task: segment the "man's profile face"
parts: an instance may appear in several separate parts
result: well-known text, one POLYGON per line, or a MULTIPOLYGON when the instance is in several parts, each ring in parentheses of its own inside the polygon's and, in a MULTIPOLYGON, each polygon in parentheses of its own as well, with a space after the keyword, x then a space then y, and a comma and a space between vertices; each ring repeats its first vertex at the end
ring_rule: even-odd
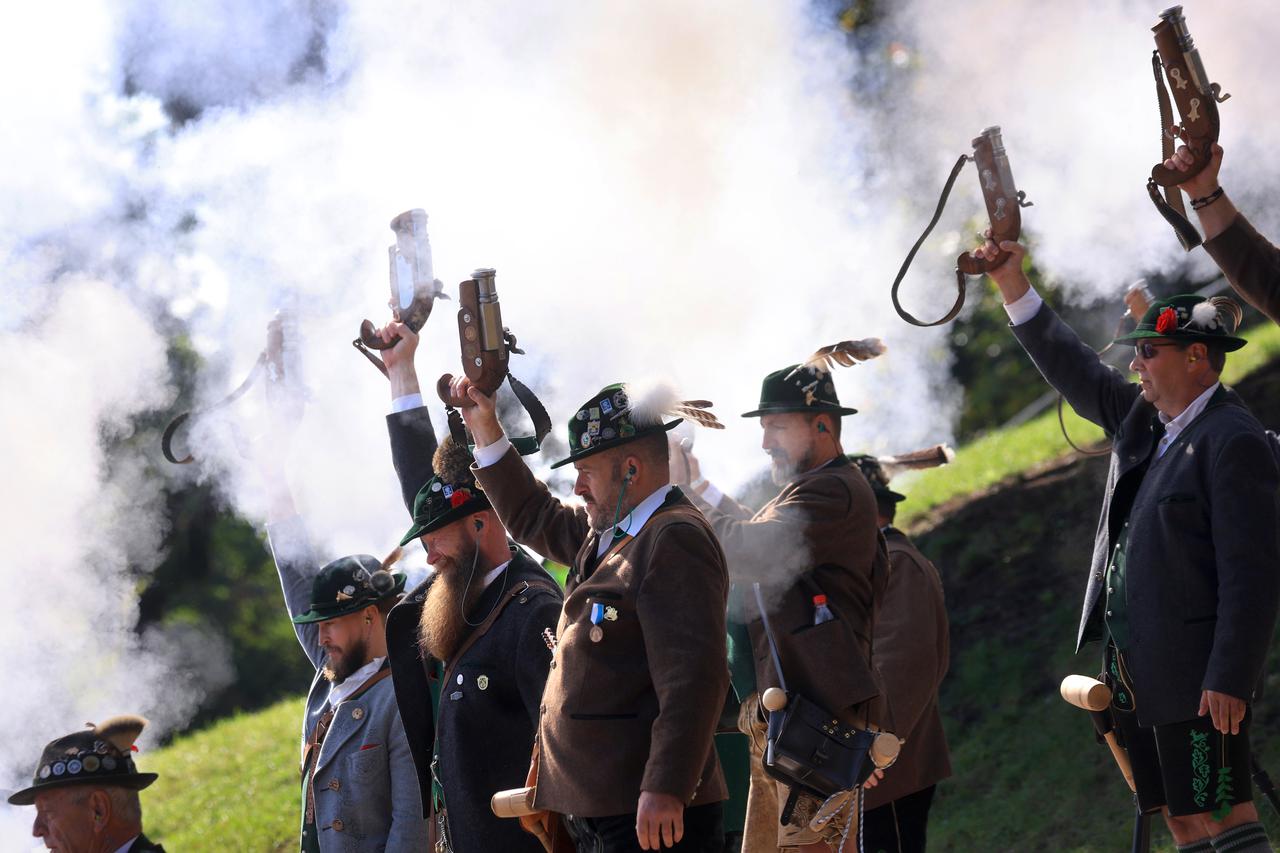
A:
POLYGON ((475 520, 484 520, 485 513, 465 517, 419 537, 421 542, 427 553, 428 563, 434 571, 442 575, 464 575, 470 572, 476 561, 478 532, 475 528, 475 520))
POLYGON ((373 628, 373 607, 367 607, 360 611, 318 623, 319 641, 327 654, 323 674, 329 680, 336 683, 343 681, 367 662, 367 640, 373 628))
POLYGON ((625 457, 619 448, 592 455, 573 464, 578 474, 573 493, 583 498, 592 530, 603 532, 613 526, 622 486, 622 467, 625 457))
POLYGON ((1138 375, 1144 400, 1154 405, 1161 401, 1178 395, 1185 384, 1190 381, 1187 369, 1187 360, 1191 353, 1176 346, 1173 341, 1166 338, 1157 338, 1142 342, 1148 344, 1152 357, 1147 358, 1142 355, 1143 346, 1137 346, 1130 367, 1138 375))
POLYGON ((48 849, 72 853, 92 850, 95 831, 94 814, 90 796, 92 792, 87 786, 52 789, 35 794, 36 817, 33 826, 32 836, 42 839, 48 849))
POLYGON ((762 447, 771 459, 771 475, 775 485, 783 486, 797 474, 811 469, 818 421, 804 413, 788 413, 766 414, 761 417, 762 447))

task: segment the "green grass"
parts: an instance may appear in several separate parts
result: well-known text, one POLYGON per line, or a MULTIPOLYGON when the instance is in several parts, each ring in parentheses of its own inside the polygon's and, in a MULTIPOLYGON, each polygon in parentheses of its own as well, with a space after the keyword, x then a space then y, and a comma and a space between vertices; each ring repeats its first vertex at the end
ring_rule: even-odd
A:
MULTIPOLYGON (((1071 450, 1060 430, 1055 409, 1051 409, 1018 427, 992 432, 959 449, 955 462, 945 467, 924 471, 901 480, 901 489, 909 498, 899 509, 899 521, 908 524, 950 500, 986 490, 1011 477, 1068 454, 1071 450)), ((1237 383, 1254 370, 1280 355, 1280 328, 1269 322, 1243 332, 1250 345, 1228 357, 1223 379, 1228 385, 1237 383)), ((1087 448, 1103 441, 1104 435, 1101 429, 1081 418, 1067 406, 1065 413, 1066 428, 1076 444, 1087 448)))
POLYGON ((173 851, 284 851, 297 849, 300 820, 299 734, 303 709, 303 698, 287 699, 256 713, 236 715, 138 758, 140 768, 161 775, 154 785, 142 793, 145 825, 149 836, 173 851))

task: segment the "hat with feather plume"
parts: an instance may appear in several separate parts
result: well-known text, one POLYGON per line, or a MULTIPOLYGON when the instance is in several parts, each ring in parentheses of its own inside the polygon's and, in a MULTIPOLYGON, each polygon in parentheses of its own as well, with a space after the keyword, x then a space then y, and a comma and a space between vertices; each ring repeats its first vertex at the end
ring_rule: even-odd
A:
POLYGON ((1215 344, 1227 352, 1238 350, 1246 344, 1246 340, 1235 335, 1243 318, 1243 312, 1239 304, 1225 296, 1204 297, 1196 294, 1183 294, 1153 301, 1133 331, 1115 339, 1115 343, 1133 343, 1139 340, 1153 338, 1164 338, 1180 342, 1215 344))
POLYGON ((834 366, 851 366, 883 354, 887 348, 879 338, 844 341, 821 348, 800 364, 793 364, 771 373, 763 380, 758 408, 741 415, 747 417, 794 412, 823 412, 839 416, 856 414, 857 410, 841 405, 830 374, 834 366))
POLYGON ((138 715, 119 715, 107 719, 101 724, 88 723, 85 729, 56 739, 46 746, 34 771, 31 785, 10 795, 7 801, 13 805, 33 805, 37 793, 51 789, 79 785, 116 786, 134 790, 145 789, 159 777, 156 773, 138 773, 132 754, 137 751, 135 742, 149 721, 138 715))
POLYGON ((554 463, 549 467, 558 468, 606 450, 621 446, 648 435, 671 430, 686 419, 706 428, 723 429, 723 425, 709 410, 713 403, 706 400, 683 400, 670 385, 658 383, 648 386, 619 383, 606 386, 585 402, 568 421, 569 456, 554 463))

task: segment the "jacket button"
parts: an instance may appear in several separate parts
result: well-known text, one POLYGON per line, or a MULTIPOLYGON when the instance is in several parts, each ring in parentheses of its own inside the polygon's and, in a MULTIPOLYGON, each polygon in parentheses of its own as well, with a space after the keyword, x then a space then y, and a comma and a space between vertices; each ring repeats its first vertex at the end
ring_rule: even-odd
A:
POLYGON ((1100 569, 1094 572, 1094 578, 1100 581, 1103 577, 1103 573, 1100 569))
POLYGON ((555 660, 553 658, 549 664, 549 668, 553 670, 556 669, 557 664, 555 660))
POLYGON ((1106 617, 1112 617, 1114 613, 1110 610, 1106 611, 1106 617))
POLYGON ((336 777, 328 782, 328 787, 330 790, 337 791, 340 789, 340 782, 336 777))
POLYGON ((337 818, 332 821, 331 828, 338 832, 342 832, 344 829, 344 824, 342 820, 337 818))

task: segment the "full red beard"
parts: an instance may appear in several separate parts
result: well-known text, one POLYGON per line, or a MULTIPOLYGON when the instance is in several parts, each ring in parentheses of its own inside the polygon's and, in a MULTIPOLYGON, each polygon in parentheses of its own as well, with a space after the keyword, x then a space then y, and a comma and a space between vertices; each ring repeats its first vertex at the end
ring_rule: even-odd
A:
POLYGON ((450 559, 436 567, 436 576, 428 588, 420 618, 419 633, 419 646, 423 653, 441 661, 447 661, 455 654, 469 628, 465 619, 465 611, 470 611, 484 590, 473 576, 476 563, 473 555, 460 555, 459 561, 450 559), (465 610, 460 604, 465 590, 467 597, 465 610), (473 577, 468 591, 467 577, 473 577))

